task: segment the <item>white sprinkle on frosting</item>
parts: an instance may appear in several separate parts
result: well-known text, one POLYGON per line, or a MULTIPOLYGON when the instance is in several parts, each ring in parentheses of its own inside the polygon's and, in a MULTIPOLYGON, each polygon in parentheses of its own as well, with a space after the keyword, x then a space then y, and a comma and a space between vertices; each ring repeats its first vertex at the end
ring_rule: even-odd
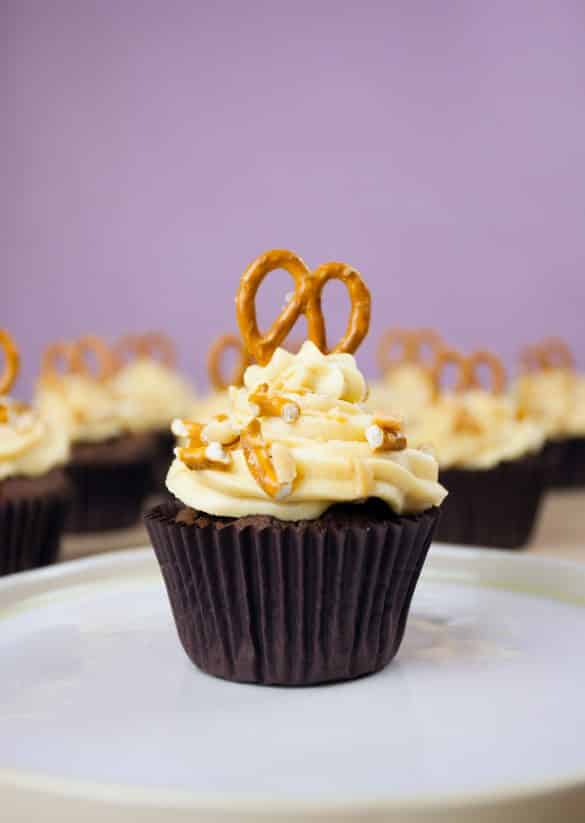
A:
POLYGON ((205 448, 205 456, 211 461, 225 463, 229 462, 229 456, 220 442, 212 442, 205 448))
POLYGON ((284 421, 290 424, 296 422, 299 418, 300 414, 300 410, 297 404, 292 402, 285 404, 282 410, 282 417, 284 421))
POLYGON ((171 426, 171 431, 174 436, 179 437, 184 437, 188 436, 188 430, 184 423, 181 419, 176 418, 172 421, 171 426))

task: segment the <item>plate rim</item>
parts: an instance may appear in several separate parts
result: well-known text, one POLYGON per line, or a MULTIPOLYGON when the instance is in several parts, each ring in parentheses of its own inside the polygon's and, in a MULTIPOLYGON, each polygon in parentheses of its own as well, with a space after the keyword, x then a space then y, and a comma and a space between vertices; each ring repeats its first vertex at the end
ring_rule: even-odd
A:
MULTIPOLYGON (((17 769, 0 766, 0 790, 4 798, 10 791, 42 794, 65 800, 81 799, 138 809, 147 805, 160 810, 247 815, 251 821, 255 816, 280 815, 323 817, 333 814, 419 814, 442 813, 471 807, 493 809, 503 806, 554 797, 560 802, 566 796, 577 796, 585 801, 585 766, 574 773, 490 791, 461 791, 398 799, 381 795, 368 799, 322 797, 308 800, 284 799, 262 794, 225 798, 181 789, 139 786, 56 776, 42 771, 17 769)), ((435 543, 426 561, 422 574, 440 576, 450 565, 458 566, 463 574, 459 582, 477 583, 497 567, 509 573, 507 578, 538 577, 545 583, 535 590, 525 589, 525 593, 557 600, 585 608, 585 564, 570 560, 523 554, 516 551, 447 545, 435 543), (579 594, 568 598, 554 595, 555 584, 562 578, 563 584, 570 580, 579 594)), ((155 574, 158 567, 152 547, 147 547, 109 552, 100 555, 70 560, 51 567, 0 577, 0 621, 12 611, 11 606, 81 584, 102 584, 110 580, 134 578, 137 572, 155 574)), ((493 581, 493 587, 515 591, 500 583, 493 581)))

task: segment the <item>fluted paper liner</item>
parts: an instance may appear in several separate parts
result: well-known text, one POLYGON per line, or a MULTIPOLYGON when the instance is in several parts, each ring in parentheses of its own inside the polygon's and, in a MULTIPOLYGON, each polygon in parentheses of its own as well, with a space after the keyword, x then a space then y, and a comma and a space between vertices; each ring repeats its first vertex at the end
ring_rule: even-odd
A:
POLYGON ((340 527, 332 519, 287 523, 264 517, 265 526, 256 525, 250 517, 232 521, 208 517, 201 523, 181 524, 174 520, 181 506, 172 502, 159 506, 146 515, 146 525, 159 561, 182 645, 193 662, 205 672, 229 680, 266 684, 305 685, 352 679, 382 669, 397 654, 403 635, 411 599, 431 541, 438 514, 437 508, 415 516, 389 516, 369 523, 360 519, 354 526, 346 515, 340 527))
POLYGON ((0 495, 0 576, 28 570, 51 564, 56 560, 69 502, 69 490, 64 477, 60 472, 53 472, 54 477, 50 484, 52 488, 48 489, 45 482, 38 492, 34 477, 30 479, 30 495, 6 496, 0 495))
POLYGON ((93 454, 78 456, 74 450, 71 460, 66 469, 73 491, 72 503, 66 525, 66 531, 74 533, 82 533, 123 529, 133 526, 140 521, 144 501, 152 488, 152 463, 154 451, 152 439, 136 437, 128 449, 121 441, 119 453, 110 443, 92 445, 93 454), (103 446, 105 459, 99 454, 103 446))
POLYGON ((440 481, 447 489, 449 493, 441 508, 441 518, 435 537, 437 541, 502 548, 520 548, 526 545, 532 534, 540 507, 544 486, 542 455, 530 455, 518 460, 505 461, 490 469, 448 469, 440 473, 440 481))
POLYGON ((585 487, 585 437, 571 437, 557 440, 552 440, 547 443, 544 450, 545 483, 548 488, 568 489, 585 487))

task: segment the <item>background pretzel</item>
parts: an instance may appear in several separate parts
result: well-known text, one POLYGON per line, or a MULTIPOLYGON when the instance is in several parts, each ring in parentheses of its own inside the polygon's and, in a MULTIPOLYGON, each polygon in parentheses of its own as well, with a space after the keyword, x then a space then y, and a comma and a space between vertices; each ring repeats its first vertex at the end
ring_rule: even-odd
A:
POLYGON ((165 366, 172 368, 176 362, 176 353, 174 345, 170 337, 162 332, 150 332, 143 334, 129 334, 122 337, 114 346, 114 355, 119 364, 127 359, 145 357, 160 360, 165 366))
POLYGON ((72 359, 72 354, 73 344, 62 341, 56 341, 48 346, 44 351, 41 360, 41 376, 44 378, 54 378, 62 374, 71 372, 73 368, 72 359))
POLYGON ((101 337, 93 335, 87 335, 77 340, 71 345, 69 357, 70 372, 92 376, 98 380, 104 380, 108 378, 115 372, 116 360, 112 350, 101 337), (94 354, 97 370, 93 375, 88 355, 94 354))
POLYGON ((425 360, 423 349, 427 348, 432 357, 436 357, 443 345, 440 335, 430 328, 410 330, 399 328, 386 330, 381 339, 378 348, 378 361, 381 371, 385 373, 395 366, 403 363, 422 364, 425 360), (397 357, 394 353, 397 348, 397 357))
POLYGON ((494 354, 485 350, 479 350, 467 357, 458 351, 451 349, 442 349, 437 356, 431 372, 436 394, 439 395, 441 391, 441 383, 445 368, 449 365, 454 365, 457 369, 454 391, 459 392, 482 387, 482 383, 478 370, 481 365, 487 367, 491 383, 490 390, 495 394, 500 394, 504 392, 506 385, 506 372, 500 359, 494 354))
POLYGON ((555 337, 549 337, 538 343, 523 347, 521 354, 521 366, 524 371, 535 371, 551 369, 558 369, 573 370, 575 365, 573 356, 567 344, 561 338, 555 337))
POLYGON ((243 343, 239 337, 233 334, 224 334, 215 340, 209 349, 207 361, 209 378, 213 388, 219 391, 225 390, 229 385, 242 386, 245 370, 252 361, 243 343), (225 378, 222 372, 222 367, 224 355, 230 348, 236 352, 237 358, 231 377, 225 378))
POLYGON ((326 331, 322 310, 322 292, 327 281, 335 279, 341 281, 347 288, 351 303, 351 311, 345 334, 332 350, 336 352, 354 352, 366 334, 369 326, 371 300, 369 291, 358 272, 345 264, 337 262, 325 263, 311 273, 301 258, 289 251, 276 249, 265 253, 252 262, 242 276, 236 299, 236 311, 239 328, 248 351, 261 366, 268 362, 277 347, 281 345, 301 315, 306 316, 308 336, 322 352, 327 353, 326 331), (284 269, 290 273, 295 283, 295 290, 292 298, 270 327, 265 335, 261 334, 258 327, 255 303, 256 295, 261 283, 270 272, 277 269, 284 269))
POLYGON ((0 329, 0 345, 4 354, 4 365, 3 370, 0 376, 0 395, 8 394, 12 387, 18 375, 20 367, 20 354, 12 337, 7 330, 0 329))

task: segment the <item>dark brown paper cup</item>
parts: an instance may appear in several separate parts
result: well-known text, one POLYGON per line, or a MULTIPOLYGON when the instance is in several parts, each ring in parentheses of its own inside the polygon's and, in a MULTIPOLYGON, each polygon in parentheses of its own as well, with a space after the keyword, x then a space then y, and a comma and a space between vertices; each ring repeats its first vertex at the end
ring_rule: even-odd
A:
POLYGON ((0 576, 32 569, 53 563, 56 559, 69 501, 69 487, 62 471, 54 470, 38 478, 17 477, 2 481, 0 485, 0 576))
POLYGON ((415 516, 397 516, 377 500, 363 504, 334 507, 316 521, 284 522, 266 517, 229 519, 201 516, 174 503, 163 504, 145 515, 146 525, 159 561, 182 645, 192 661, 203 671, 222 678, 244 682, 298 686, 353 679, 382 669, 396 655, 402 639, 411 600, 439 516, 436 508, 415 516), (178 512, 192 512, 191 522, 177 522, 178 512))
POLYGON ((546 474, 545 483, 548 488, 564 489, 585 488, 585 437, 573 437, 549 441, 544 450, 544 461, 546 474))
POLYGON ((153 441, 151 435, 126 435, 103 443, 86 443, 73 446, 71 460, 66 469, 73 491, 73 500, 66 526, 67 532, 82 533, 123 529, 134 525, 140 521, 143 504, 152 487, 152 463, 154 451, 153 441))
POLYGON ((502 548, 519 548, 526 545, 533 531, 542 498, 544 473, 541 455, 530 455, 519 460, 502 462, 492 469, 448 469, 440 473, 440 481, 447 489, 449 493, 441 508, 441 518, 435 537, 436 541, 502 548))
POLYGON ((158 496, 171 497, 166 487, 166 477, 171 463, 173 459, 173 450, 176 441, 175 437, 170 430, 158 430, 153 433, 154 443, 154 455, 152 465, 152 484, 151 493, 158 496))

